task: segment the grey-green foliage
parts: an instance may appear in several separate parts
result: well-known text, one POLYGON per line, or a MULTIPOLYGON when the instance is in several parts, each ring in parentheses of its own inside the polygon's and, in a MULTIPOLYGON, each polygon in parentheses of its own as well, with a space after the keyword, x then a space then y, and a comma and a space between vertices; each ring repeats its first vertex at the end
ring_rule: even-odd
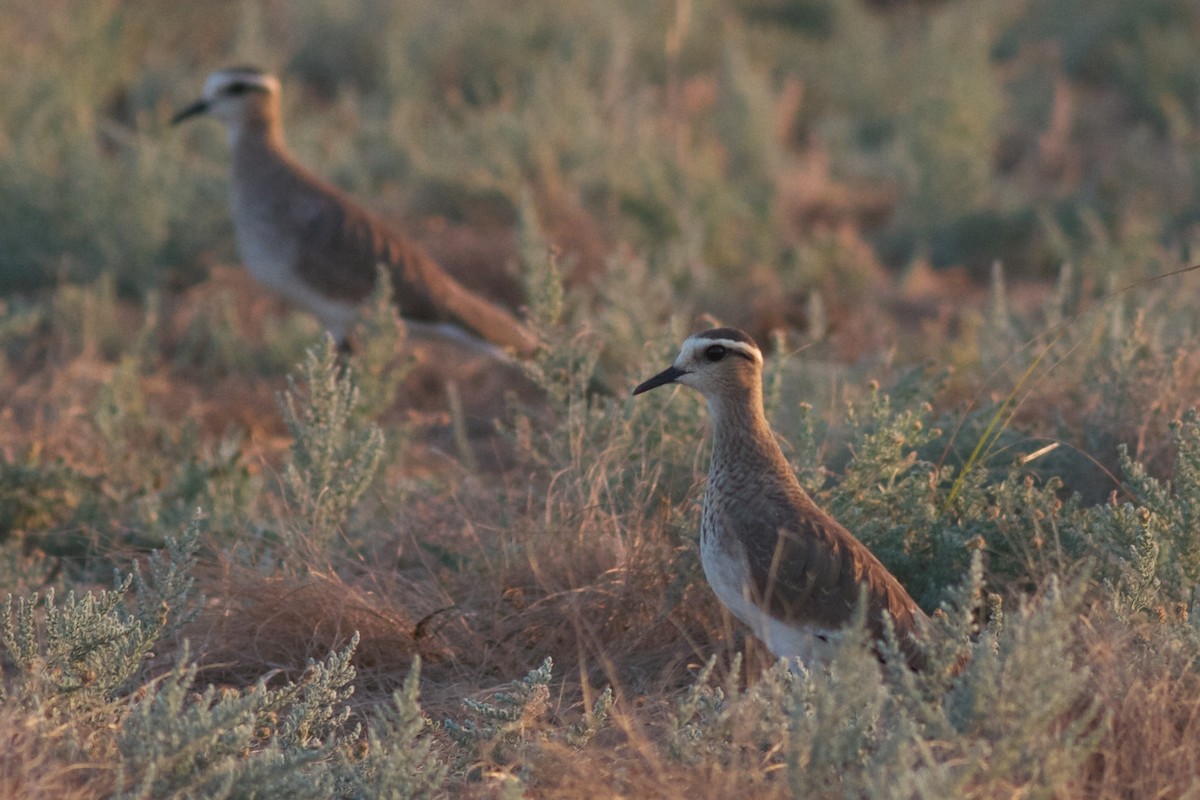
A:
POLYGON ((723 769, 766 785, 785 779, 796 796, 861 796, 863 777, 904 757, 904 752, 916 738, 917 723, 905 712, 882 678, 878 664, 863 642, 861 625, 842 638, 829 664, 811 669, 781 660, 744 690, 739 689, 738 661, 723 687, 708 687, 713 661, 706 666, 674 715, 669 732, 670 753, 687 763, 719 763, 723 769))
POLYGON ((200 548, 201 514, 198 510, 179 538, 167 537, 164 550, 153 550, 147 558, 147 577, 143 577, 140 562, 135 562, 131 576, 136 606, 136 618, 145 625, 157 627, 158 636, 171 637, 183 626, 195 618, 204 602, 204 597, 193 595, 195 579, 191 573, 197 563, 196 556, 200 548))
MULTIPOLYGON (((148 370, 145 350, 136 343, 131 349, 121 353, 108 381, 102 386, 92 407, 92 424, 104 447, 103 461, 107 468, 99 482, 104 497, 130 509, 142 526, 155 530, 184 523, 197 506, 203 506, 220 527, 230 527, 253 503, 258 491, 258 483, 242 461, 242 436, 233 428, 213 446, 202 443, 198 424, 192 419, 181 425, 176 419, 167 419, 147 397, 142 384, 143 376, 148 370)), ((153 324, 149 320, 137 338, 143 340, 153 324)))
POLYGON ((1190 608, 1195 601, 1195 587, 1200 578, 1200 538, 1195 534, 1200 528, 1200 414, 1193 408, 1171 427, 1176 450, 1174 482, 1168 482, 1151 477, 1144 465, 1134 462, 1123 445, 1119 451, 1131 501, 1101 505, 1088 509, 1081 521, 1090 543, 1106 556, 1100 566, 1102 579, 1113 594, 1113 603, 1117 613, 1124 617, 1141 611, 1157 611, 1175 605, 1190 608))
POLYGON ((293 438, 291 456, 284 473, 286 495, 306 525, 300 536, 318 553, 324 550, 346 522, 353 508, 374 479, 382 458, 384 438, 379 427, 358 417, 359 393, 350 367, 342 363, 331 338, 327 337, 322 346, 309 349, 297 375, 288 376, 288 388, 279 400, 286 424, 293 438))
POLYGON ((96 515, 95 509, 105 506, 109 501, 98 480, 91 478, 61 460, 45 461, 32 449, 19 459, 0 461, 0 529, 6 532, 55 530, 64 528, 79 529, 81 519, 96 515))
MULTIPOLYGON (((577 308, 574 294, 564 294, 554 254, 547 249, 532 218, 524 237, 523 256, 530 261, 528 293, 534 301, 531 322, 544 341, 554 343, 521 365, 532 381, 545 391, 551 402, 536 419, 519 411, 512 434, 518 454, 557 485, 553 504, 571 518, 570 525, 577 530, 584 522, 578 515, 579 510, 608 516, 641 515, 658 504, 664 466, 682 465, 686 474, 679 483, 691 486, 695 442, 700 440, 704 421, 692 398, 664 406, 669 389, 650 397, 629 398, 626 387, 632 384, 629 368, 633 353, 640 357, 646 345, 640 333, 626 326, 633 318, 619 319, 616 330, 597 330, 598 319, 587 307, 577 308), (604 374, 597 368, 610 345, 631 355, 621 362, 618 374, 604 374), (560 480, 565 475, 576 476, 571 480, 560 480)), ((655 360, 644 367, 647 375, 670 362, 676 343, 658 333, 655 360)), ((613 269, 633 281, 647 279, 623 264, 613 269)), ((622 299, 627 312, 637 300, 622 299)), ((561 520, 547 517, 553 527, 561 520)), ((621 282, 610 274, 614 287, 621 282)))
POLYGON ((611 687, 606 687, 593 703, 589 713, 585 714, 583 718, 569 726, 563 735, 563 741, 574 747, 584 747, 607 723, 615 703, 615 699, 611 687))
POLYGON ((269 689, 263 680, 252 688, 220 690, 211 685, 198 694, 194 688, 197 669, 185 649, 175 668, 142 697, 132 702, 119 734, 118 798, 134 800, 181 797, 230 798, 272 797, 323 798, 334 796, 335 774, 328 766, 340 748, 359 734, 356 727, 346 727, 350 711, 341 705, 350 693, 354 671, 348 662, 357 642, 357 636, 343 651, 332 653, 325 663, 312 663, 299 682, 269 689))
POLYGON ((1109 592, 1113 609, 1118 618, 1128 620, 1136 615, 1161 608, 1164 596, 1162 581, 1159 576, 1162 547, 1161 542, 1168 537, 1168 522, 1166 518, 1134 504, 1126 502, 1092 508, 1088 511, 1085 524, 1099 546, 1111 552, 1112 562, 1102 569, 1104 587, 1109 592))
POLYGON ((562 323, 565 306, 563 283, 557 255, 542 230, 532 198, 527 190, 521 193, 519 209, 519 239, 522 268, 533 323, 543 328, 551 328, 562 323))
POLYGON ((340 744, 357 738, 359 732, 358 725, 348 729, 350 710, 345 704, 354 693, 353 680, 357 671, 349 662, 360 640, 357 631, 342 652, 333 652, 324 663, 310 661, 304 680, 281 691, 277 702, 288 707, 280 722, 278 735, 281 745, 287 750, 308 750, 328 744, 340 744))
POLYGON ((130 46, 144 52, 144 25, 158 14, 151 8, 76 6, 44 9, 8 4, 5 12, 10 15, 0 35, 0 48, 5 54, 6 92, 0 103, 6 133, 0 154, 0 214, 6 222, 0 233, 0 290, 29 289, 47 285, 61 275, 86 278, 105 272, 115 273, 122 287, 148 288, 160 283, 165 259, 184 239, 197 244, 211 240, 221 206, 198 200, 197 186, 201 184, 178 157, 179 137, 142 134, 138 129, 149 124, 147 89, 163 78, 161 70, 136 69, 126 59, 130 46), (25 12, 47 22, 36 43, 21 34, 25 12), (41 46, 58 55, 52 60, 35 55, 41 46))
MULTIPOLYGON (((924 455, 946 451, 946 438, 933 423, 925 391, 910 392, 902 385, 890 395, 875 389, 861 402, 848 407, 847 446, 852 455, 838 484, 814 492, 836 518, 871 549, 925 608, 937 605, 947 587, 967 568, 971 550, 983 547, 990 553, 989 567, 995 574, 1036 580, 1072 568, 1092 547, 1081 527, 1078 499, 1063 496, 1063 483, 1056 478, 1042 479, 1024 462, 1024 455, 1042 444, 1028 445, 1014 434, 1007 434, 1004 448, 977 460, 957 475, 951 464, 936 464, 924 455)), ((969 451, 975 438, 986 435, 977 424, 992 413, 986 409, 956 428, 953 434, 969 451)), ((801 432, 800 444, 807 448, 812 434, 801 432)))
POLYGON ((726 276, 716 281, 715 291, 726 290, 733 275, 740 277, 746 264, 774 258, 776 243, 768 222, 776 195, 775 179, 785 162, 783 143, 779 141, 775 92, 769 72, 754 62, 753 54, 731 26, 721 38, 719 66, 715 72, 719 83, 711 121, 714 137, 728 161, 720 167, 703 164, 695 166, 682 159, 683 184, 693 188, 684 201, 692 205, 680 216, 696 218, 706 238, 705 257, 726 276))
POLYGON ((426 800, 444 795, 441 789, 447 773, 446 767, 438 758, 429 734, 430 722, 423 714, 418 699, 421 658, 416 657, 402 687, 392 694, 392 703, 378 706, 368 725, 367 736, 368 750, 366 756, 354 766, 351 781, 354 787, 349 793, 351 797, 375 800, 426 800))
POLYGON ((908 403, 874 387, 861 403, 847 406, 848 444, 854 456, 845 468, 841 481, 831 490, 828 505, 831 514, 873 550, 914 596, 927 604, 966 567, 967 552, 961 532, 948 525, 940 510, 940 480, 949 473, 920 458, 918 453, 941 434, 930 422, 931 410, 923 401, 908 403))
POLYGON ((1064 790, 1104 732, 1103 713, 1098 699, 1090 694, 1087 668, 1073 666, 1071 629, 1077 617, 1085 584, 1084 580, 1062 588, 1053 577, 1039 598, 1024 601, 1015 614, 1006 615, 1004 628, 985 630, 971 651, 972 660, 962 678, 944 700, 945 718, 956 735, 964 757, 973 764, 971 780, 998 785, 1003 782, 1024 783, 1041 794, 1064 790))
POLYGON ((14 695, 30 702, 60 704, 75 708, 110 700, 138 674, 156 642, 165 634, 172 634, 193 615, 199 604, 192 594, 193 581, 188 572, 194 566, 199 537, 199 522, 195 519, 178 540, 169 540, 167 552, 151 554, 148 580, 136 566, 131 574, 116 576, 114 589, 86 592, 81 598, 72 590, 58 603, 53 590, 20 597, 8 596, 0 613, 0 642, 17 669, 14 695), (127 595, 131 587, 137 588, 133 611, 128 608, 127 595))
POLYGON ((153 646, 158 631, 128 612, 124 606, 125 596, 133 580, 129 575, 113 589, 86 593, 81 597, 71 590, 61 602, 56 602, 54 591, 17 598, 9 595, 0 611, 0 639, 17 669, 17 696, 42 697, 72 706, 89 704, 109 698, 137 672, 153 646))
POLYGON ((523 756, 543 741, 550 739, 570 746, 581 747, 605 724, 613 704, 611 689, 606 689, 594 702, 589 714, 580 722, 564 728, 555 728, 545 719, 550 707, 550 685, 553 665, 552 659, 548 656, 540 666, 484 701, 467 698, 462 702, 471 716, 461 722, 446 719, 443 724, 448 735, 466 750, 467 755, 480 754, 497 763, 507 763, 523 756))
POLYGON ((710 658, 684 697, 679 701, 669 721, 667 743, 668 753, 686 763, 695 764, 712 759, 728 768, 748 757, 754 758, 786 729, 787 711, 783 696, 795 680, 786 663, 779 663, 743 692, 738 689, 741 669, 740 655, 734 659, 724 686, 711 686, 710 681, 716 662, 716 656, 710 658))
POLYGON ((833 35, 824 42, 802 44, 780 54, 783 59, 798 61, 806 86, 805 105, 829 144, 835 173, 874 173, 891 177, 900 191, 898 221, 921 232, 982 206, 994 176, 993 143, 996 123, 1005 109, 1004 86, 996 77, 991 44, 1010 12, 1011 4, 990 1, 971 5, 951 4, 911 25, 898 25, 894 15, 881 15, 860 4, 837 4, 833 35))
POLYGON ((463 702, 471 717, 459 723, 447 719, 444 724, 447 732, 457 743, 473 752, 488 751, 492 758, 502 763, 523 752, 539 737, 545 724, 544 717, 549 708, 550 694, 549 686, 552 676, 553 660, 548 656, 539 667, 529 672, 525 677, 510 684, 507 690, 498 692, 485 702, 465 697, 463 702))
POLYGON ((139 459, 144 456, 139 450, 143 438, 152 435, 153 421, 150 417, 145 395, 140 384, 141 366, 140 359, 128 354, 120 359, 109 380, 101 387, 92 415, 93 423, 106 448, 105 463, 119 467, 121 472, 130 472, 141 478, 141 470, 136 469, 139 459))
POLYGON ((115 589, 89 592, 78 598, 73 591, 60 603, 53 592, 6 599, 0 618, 0 662, 16 668, 3 678, 0 697, 11 706, 29 708, 31 722, 65 727, 72 735, 53 739, 56 758, 99 773, 114 796, 123 800, 171 798, 308 798, 388 796, 367 788, 395 787, 394 796, 433 796, 445 775, 421 733, 416 671, 396 698, 397 712, 381 714, 369 735, 376 757, 355 761, 350 751, 362 732, 348 708, 356 673, 351 661, 359 636, 321 662, 311 662, 300 679, 269 687, 267 675, 249 689, 198 686, 198 668, 185 643, 168 673, 146 681, 144 670, 150 650, 190 618, 197 602, 190 573, 196 564, 200 526, 196 519, 177 540, 170 539, 165 552, 151 554, 144 577, 140 568, 119 578, 115 589), (136 587, 136 601, 128 602, 129 588, 136 587))
POLYGON ((63 284, 57 287, 49 303, 49 314, 56 331, 61 338, 61 347, 88 355, 110 357, 121 351, 124 340, 119 324, 116 280, 112 272, 103 272, 89 284, 63 284))
POLYGON ((387 409, 395 401, 397 389, 407 370, 407 365, 397 364, 397 357, 406 337, 406 330, 395 303, 391 275, 381 263, 376 269, 376 285, 364 306, 365 310, 356 328, 354 337, 356 345, 353 361, 355 366, 359 393, 358 412, 366 417, 372 417, 387 409))
POLYGON ((538 221, 535 208, 527 195, 523 195, 520 210, 520 245, 526 292, 530 301, 530 323, 542 340, 553 345, 542 348, 522 366, 528 376, 549 395, 556 405, 570 410, 585 397, 590 382, 595 375, 601 348, 597 346, 595 332, 582 325, 572 332, 566 318, 566 300, 557 255, 547 241, 538 221))
POLYGON ((793 792, 802 792, 808 786, 845 790, 850 794, 860 794, 865 787, 859 785, 865 777, 882 771, 903 758, 918 729, 917 721, 901 711, 897 699, 880 677, 879 666, 868 649, 862 647, 862 627, 858 628, 840 643, 827 669, 799 670, 787 707, 790 740, 787 761, 788 780, 793 792))
POLYGON ((870 394, 861 408, 853 404, 847 407, 847 419, 853 444, 854 458, 847 468, 840 484, 848 497, 872 498, 877 497, 892 498, 911 486, 904 483, 913 479, 927 479, 928 465, 918 463, 917 450, 937 438, 941 432, 929 425, 930 408, 925 403, 907 408, 902 401, 894 403, 892 395, 881 391, 877 386, 872 386, 870 394))
MULTIPOLYGON (((919 723, 915 740, 889 768, 866 777, 872 796, 987 797, 999 789, 1015 787, 1032 796, 1054 796, 1072 782, 1106 728, 1098 701, 1089 697, 1087 670, 1072 664, 1072 630, 1086 582, 1081 581, 1063 590, 1052 577, 1039 597, 1022 602, 1016 614, 1004 617, 993 600, 988 624, 966 650, 971 655, 960 676, 947 683, 945 673, 931 677, 893 670, 894 692, 909 715, 919 723)), ((967 615, 950 629, 969 630, 971 614, 981 611, 981 572, 976 554, 970 579, 959 589, 958 600, 971 602, 957 609, 967 615)))

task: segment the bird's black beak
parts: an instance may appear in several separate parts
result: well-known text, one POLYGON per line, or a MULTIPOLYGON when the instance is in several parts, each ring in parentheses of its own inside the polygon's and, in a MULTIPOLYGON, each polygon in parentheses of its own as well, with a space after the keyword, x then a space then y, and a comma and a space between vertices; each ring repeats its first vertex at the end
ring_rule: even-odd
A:
POLYGON ((687 371, 672 366, 663 371, 642 383, 633 390, 633 396, 663 385, 675 382, 679 378, 687 373, 687 371))
POLYGON ((172 117, 171 124, 176 125, 191 117, 206 113, 209 109, 209 102, 204 99, 200 99, 191 105, 179 111, 172 117))

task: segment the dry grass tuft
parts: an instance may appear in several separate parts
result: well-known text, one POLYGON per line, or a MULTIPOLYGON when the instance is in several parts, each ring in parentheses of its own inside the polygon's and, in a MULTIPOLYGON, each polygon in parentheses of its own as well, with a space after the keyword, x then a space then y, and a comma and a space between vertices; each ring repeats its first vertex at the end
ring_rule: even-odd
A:
POLYGON ((1196 790, 1196 750, 1200 743, 1200 678, 1192 656, 1171 645, 1174 634, 1161 630, 1161 624, 1147 622, 1139 632, 1106 625, 1086 646, 1085 659, 1092 671, 1097 693, 1103 700, 1109 717, 1107 731, 1090 761, 1087 777, 1077 796, 1105 800, 1123 798, 1149 798, 1186 797, 1196 790))
POLYGON ((64 748, 64 742, 74 735, 69 725, 51 725, 39 714, 29 714, 15 709, 0 710, 0 797, 27 800, 83 800, 97 797, 97 775, 105 770, 100 764, 70 764, 54 752, 64 748))
POLYGON ((437 665, 448 657, 447 645, 439 636, 427 633, 428 625, 401 604, 403 595, 382 595, 349 583, 334 574, 318 573, 267 576, 249 567, 227 566, 216 588, 206 587, 209 597, 207 607, 181 635, 191 640, 208 681, 239 686, 253 685, 264 673, 281 680, 297 680, 310 660, 322 660, 331 652, 345 647, 356 631, 361 638, 352 662, 357 670, 360 693, 375 698, 400 686, 416 654, 428 664, 437 665))

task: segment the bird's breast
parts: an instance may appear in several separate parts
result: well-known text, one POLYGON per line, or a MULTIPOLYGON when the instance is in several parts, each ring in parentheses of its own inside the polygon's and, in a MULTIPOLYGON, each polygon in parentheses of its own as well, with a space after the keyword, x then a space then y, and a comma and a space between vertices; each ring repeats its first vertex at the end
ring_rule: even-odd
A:
POLYGON ((286 210, 277 208, 269 198, 234 189, 231 199, 235 237, 241 259, 254 279, 290 302, 315 314, 326 328, 339 340, 346 335, 356 316, 357 304, 328 294, 307 282, 298 269, 304 244, 302 234, 293 228, 286 210))
POLYGON ((297 279, 295 270, 298 259, 298 244, 295 232, 289 231, 278 209, 274 209, 268 200, 256 197, 251 193, 235 189, 231 194, 231 212, 238 251, 247 269, 256 280, 270 288, 286 295, 297 279))

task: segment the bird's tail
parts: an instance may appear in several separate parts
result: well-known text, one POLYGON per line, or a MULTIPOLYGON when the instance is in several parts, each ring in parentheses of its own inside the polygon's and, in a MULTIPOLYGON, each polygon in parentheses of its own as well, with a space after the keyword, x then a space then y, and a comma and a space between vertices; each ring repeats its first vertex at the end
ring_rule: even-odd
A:
POLYGON ((505 309, 468 290, 452 278, 448 277, 438 304, 447 314, 460 324, 492 343, 512 351, 518 356, 524 358, 532 356, 540 344, 532 332, 505 309))
POLYGON ((402 315, 409 314, 417 318, 452 321, 493 344, 510 350, 523 359, 529 357, 541 346, 536 336, 510 312, 464 287, 444 270, 427 254, 417 246, 404 242, 403 251, 394 259, 393 284, 402 315))

